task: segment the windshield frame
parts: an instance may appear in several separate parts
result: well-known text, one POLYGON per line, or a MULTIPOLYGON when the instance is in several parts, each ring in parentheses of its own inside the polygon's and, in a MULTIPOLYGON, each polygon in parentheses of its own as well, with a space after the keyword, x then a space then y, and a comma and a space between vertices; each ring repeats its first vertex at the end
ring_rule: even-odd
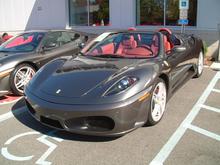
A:
MULTIPOLYGON (((0 45, 0 52, 5 52, 20 53, 25 52, 23 53, 33 52, 38 50, 41 44, 43 39, 46 35, 46 32, 42 31, 43 32, 39 31, 41 32, 27 32, 19 34, 16 36, 1 44, 3 45, 0 45), (33 40, 37 37, 37 36, 42 35, 41 39, 36 43, 36 45, 32 45, 33 47, 33 49, 27 50, 18 50, 14 49, 13 51, 14 46, 15 47, 24 46, 25 44, 18 45, 16 46, 16 45, 9 48, 4 48, 8 45, 20 37, 24 36, 25 35, 30 35, 30 37, 32 33, 34 39, 33 40)), ((31 42, 27 43, 28 44, 32 43, 33 44, 33 42, 32 40, 31 42)))
MULTIPOLYGON (((120 58, 121 55, 121 58, 126 59, 126 58, 131 59, 129 58, 142 59, 146 59, 155 58, 161 55, 161 37, 159 33, 158 32, 154 32, 136 31, 124 31, 120 32, 112 32, 100 41, 98 43, 95 38, 90 44, 89 42, 90 46, 90 47, 85 50, 87 51, 82 51, 82 53, 84 56, 95 57, 101 57, 101 58, 105 57, 105 55, 109 56, 107 57, 106 58, 112 58, 110 57, 111 55, 113 59, 114 58, 120 58), (158 43, 157 47, 158 49, 156 54, 148 55, 150 56, 142 55, 143 56, 135 54, 133 55, 130 54, 130 55, 112 53, 102 54, 102 53, 95 55, 91 55, 91 52, 99 46, 100 46, 107 41, 112 39, 112 38, 116 39, 114 38, 115 34, 117 38, 119 35, 123 36, 127 35, 131 35, 135 36, 136 35, 143 35, 141 36, 148 35, 152 35, 152 38, 151 43, 152 45, 153 37, 155 36, 157 37, 157 41, 158 43), (119 57, 113 57, 114 56, 119 56, 119 57)), ((114 43, 112 42, 114 41, 110 42, 108 43, 114 43)), ((152 48, 151 51, 153 54, 152 48)), ((101 33, 100 37, 102 35, 101 33)), ((99 37, 98 35, 97 39, 99 37)))

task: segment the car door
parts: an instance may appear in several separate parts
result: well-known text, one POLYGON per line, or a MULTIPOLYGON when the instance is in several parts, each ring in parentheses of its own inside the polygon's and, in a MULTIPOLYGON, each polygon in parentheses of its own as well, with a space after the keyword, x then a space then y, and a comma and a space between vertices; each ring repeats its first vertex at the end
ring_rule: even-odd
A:
POLYGON ((40 64, 41 66, 54 59, 59 57, 73 55, 74 53, 76 54, 79 50, 79 46, 78 46, 81 41, 80 36, 80 34, 72 32, 62 31, 55 31, 53 32, 49 32, 47 36, 46 35, 44 39, 42 42, 41 49, 40 53, 42 57, 40 61, 40 64))
POLYGON ((189 45, 187 41, 182 40, 180 44, 181 45, 174 45, 174 48, 170 50, 172 51, 166 52, 166 56, 167 61, 170 66, 171 70, 170 73, 171 83, 170 85, 173 90, 175 90, 183 84, 187 79, 191 78, 190 74, 192 74, 190 71, 191 64, 190 66, 191 55, 189 45))

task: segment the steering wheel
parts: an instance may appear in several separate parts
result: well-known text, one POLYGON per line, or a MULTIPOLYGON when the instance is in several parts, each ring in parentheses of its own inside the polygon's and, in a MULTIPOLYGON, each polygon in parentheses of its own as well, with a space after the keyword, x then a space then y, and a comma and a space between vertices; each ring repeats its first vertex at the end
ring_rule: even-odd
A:
POLYGON ((140 45, 136 47, 139 48, 144 48, 148 50, 152 53, 152 56, 154 54, 153 51, 152 51, 150 46, 146 45, 140 45))

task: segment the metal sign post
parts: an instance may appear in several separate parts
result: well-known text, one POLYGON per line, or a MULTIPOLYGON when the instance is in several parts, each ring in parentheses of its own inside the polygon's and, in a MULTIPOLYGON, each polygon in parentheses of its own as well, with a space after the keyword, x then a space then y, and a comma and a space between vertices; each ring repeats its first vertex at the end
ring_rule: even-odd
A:
POLYGON ((182 25, 181 26, 181 33, 185 32, 185 25, 188 25, 188 14, 189 4, 189 0, 179 0, 179 10, 180 10, 179 14, 180 12, 179 17, 178 24, 182 25))

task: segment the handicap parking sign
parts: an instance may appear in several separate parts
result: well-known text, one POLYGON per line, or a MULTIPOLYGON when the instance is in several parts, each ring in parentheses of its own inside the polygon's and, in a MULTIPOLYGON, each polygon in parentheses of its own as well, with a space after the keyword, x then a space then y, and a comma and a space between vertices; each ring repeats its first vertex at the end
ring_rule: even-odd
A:
POLYGON ((183 25, 188 25, 189 22, 188 19, 179 19, 178 22, 178 24, 183 25))

